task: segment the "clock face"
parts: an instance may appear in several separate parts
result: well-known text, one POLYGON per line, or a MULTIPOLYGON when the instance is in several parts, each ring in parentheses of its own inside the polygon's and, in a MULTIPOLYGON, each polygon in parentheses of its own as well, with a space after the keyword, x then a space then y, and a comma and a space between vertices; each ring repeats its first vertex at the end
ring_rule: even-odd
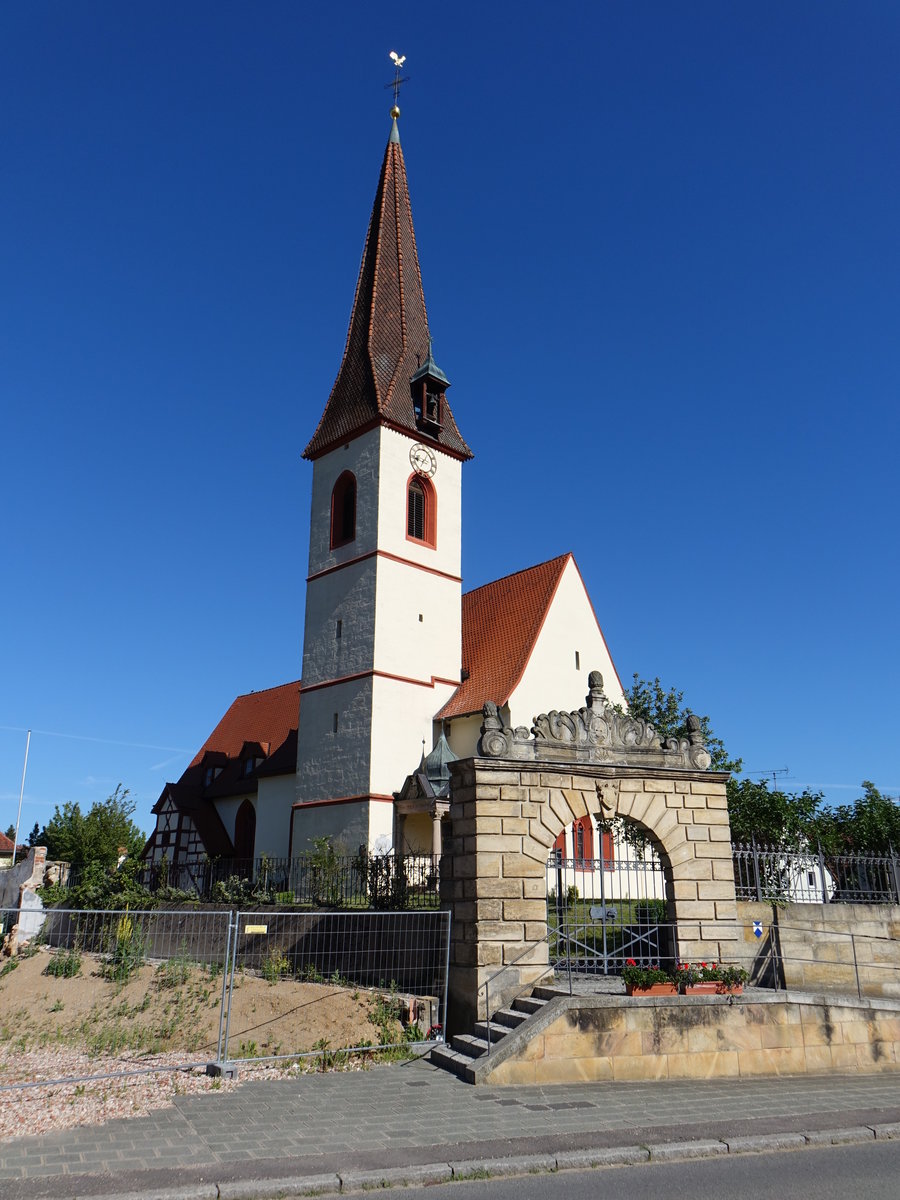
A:
POLYGON ((410 450, 409 459, 413 468, 418 474, 430 477, 434 476, 437 466, 436 456, 430 448, 421 443, 416 443, 410 450))

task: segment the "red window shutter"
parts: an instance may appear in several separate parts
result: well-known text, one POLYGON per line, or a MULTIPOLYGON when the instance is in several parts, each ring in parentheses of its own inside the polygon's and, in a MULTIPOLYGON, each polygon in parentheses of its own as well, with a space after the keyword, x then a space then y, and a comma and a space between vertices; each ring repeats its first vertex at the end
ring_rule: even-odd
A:
POLYGON ((584 854, 585 859, 590 860, 594 858, 593 827, 593 823, 590 817, 586 815, 581 821, 584 832, 583 836, 584 854))
POLYGON ((615 861, 614 840, 611 832, 604 830, 601 835, 602 839, 602 855, 605 863, 612 863, 615 861))

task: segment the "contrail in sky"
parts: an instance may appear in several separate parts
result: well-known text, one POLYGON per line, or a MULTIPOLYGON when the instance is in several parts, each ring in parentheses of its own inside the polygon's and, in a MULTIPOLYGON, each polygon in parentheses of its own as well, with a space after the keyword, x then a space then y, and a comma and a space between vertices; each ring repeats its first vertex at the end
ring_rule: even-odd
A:
MULTIPOLYGON (((90 736, 36 729, 32 729, 32 734, 77 740, 95 743, 114 745, 132 748, 141 748, 173 752, 181 754, 192 752, 184 748, 161 745, 129 742, 90 736)), ((2 725, 0 730, 23 733, 27 732, 26 728, 13 727, 2 725)))

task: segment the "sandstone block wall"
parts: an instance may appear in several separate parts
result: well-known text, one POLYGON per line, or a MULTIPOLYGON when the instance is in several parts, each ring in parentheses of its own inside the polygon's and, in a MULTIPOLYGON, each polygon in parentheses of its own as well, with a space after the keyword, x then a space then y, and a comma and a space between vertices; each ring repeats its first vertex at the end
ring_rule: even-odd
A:
POLYGON ((740 943, 738 955, 758 982, 807 991, 853 995, 857 990, 857 975, 863 996, 900 997, 900 907, 895 905, 825 904, 794 904, 783 907, 743 901, 737 904, 740 943), (762 925, 762 937, 756 938, 752 928, 756 920, 762 925))
POLYGON ((777 997, 743 998, 732 1003, 719 998, 629 999, 575 996, 553 1001, 544 1028, 516 1044, 509 1035, 488 1060, 479 1060, 478 1083, 503 1084, 703 1078, 730 1078, 846 1072, 872 1073, 896 1070, 900 1064, 900 1004, 840 1000, 833 1003, 785 1002, 777 997))
POLYGON ((733 961, 738 934, 724 774, 665 768, 638 768, 468 759, 451 765, 450 837, 445 840, 441 871, 441 897, 452 913, 449 1025, 451 1032, 460 1031, 504 1004, 547 973, 546 865, 554 839, 569 823, 587 814, 619 815, 638 822, 650 833, 665 863, 669 919, 679 923, 677 954, 682 958, 707 957, 733 961))

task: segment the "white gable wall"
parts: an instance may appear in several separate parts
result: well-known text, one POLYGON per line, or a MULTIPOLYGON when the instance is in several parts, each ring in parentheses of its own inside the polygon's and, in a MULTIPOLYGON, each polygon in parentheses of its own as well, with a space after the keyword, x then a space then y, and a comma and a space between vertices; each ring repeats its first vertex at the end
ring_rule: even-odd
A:
POLYGON ((530 728, 536 715, 550 710, 571 711, 583 707, 588 691, 588 676, 591 670, 599 670, 603 677, 605 693, 611 703, 624 703, 624 696, 613 663, 574 560, 569 558, 521 679, 509 699, 510 723, 512 727, 522 725, 530 728), (576 651, 580 662, 576 667, 576 651))
POLYGON ((255 858, 266 855, 272 858, 287 856, 292 806, 296 798, 296 775, 291 773, 274 776, 265 776, 259 779, 256 806, 255 858))

